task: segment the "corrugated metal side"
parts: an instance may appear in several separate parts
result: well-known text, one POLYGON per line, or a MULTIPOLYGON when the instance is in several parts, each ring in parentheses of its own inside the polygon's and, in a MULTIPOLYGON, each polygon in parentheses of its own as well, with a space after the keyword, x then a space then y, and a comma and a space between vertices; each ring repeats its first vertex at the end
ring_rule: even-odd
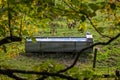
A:
POLYGON ((25 47, 25 51, 28 52, 39 52, 40 48, 39 45, 40 47, 40 43, 38 42, 34 43, 31 41, 32 42, 28 42, 26 41, 25 47))
MULTIPOLYGON (((88 46, 88 43, 84 42, 76 42, 78 43, 74 42, 43 42, 39 43, 41 42, 34 43, 30 42, 27 42, 26 45, 26 52, 75 52, 73 51, 78 52, 82 49, 88 46)), ((87 50, 87 52, 92 52, 92 49, 88 49, 90 50, 87 50)))
POLYGON ((76 52, 78 52, 82 49, 88 46, 87 43, 88 42, 77 42, 76 45, 76 52))
POLYGON ((71 52, 75 50, 75 47, 74 42, 41 42, 40 45, 40 51, 47 52, 71 52))

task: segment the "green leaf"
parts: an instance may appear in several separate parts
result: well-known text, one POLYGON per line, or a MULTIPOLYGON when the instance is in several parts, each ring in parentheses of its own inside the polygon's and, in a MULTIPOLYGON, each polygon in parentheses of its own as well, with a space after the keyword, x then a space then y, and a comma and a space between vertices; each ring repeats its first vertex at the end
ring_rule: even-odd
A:
POLYGON ((120 26, 120 22, 118 22, 114 25, 119 26, 120 26))
POLYGON ((36 43, 36 38, 31 36, 32 42, 35 43, 36 43))
POLYGON ((99 8, 98 4, 91 3, 90 5, 89 3, 89 7, 94 11, 97 11, 100 7, 99 8))
POLYGON ((71 0, 72 4, 75 4, 73 5, 78 6, 80 3, 80 1, 76 0, 71 0))
POLYGON ((94 72, 93 71, 88 69, 89 70, 85 70, 81 73, 87 78, 89 79, 87 80, 89 80, 90 77, 91 78, 93 76, 94 72))
POLYGON ((114 3, 111 3, 110 6, 111 9, 115 10, 116 6, 114 3))
POLYGON ((82 16, 81 17, 82 22, 84 22, 86 19, 84 15, 82 16))
POLYGON ((4 25, 0 25, 0 35, 5 36, 6 35, 5 30, 6 29, 2 26, 4 25))
POLYGON ((28 35, 28 31, 27 30, 23 30, 25 31, 22 31, 23 36, 24 35, 28 35))
POLYGON ((79 25, 78 30, 78 31, 83 32, 87 29, 86 23, 84 22, 83 22, 79 25))
POLYGON ((98 31, 102 33, 103 31, 104 33, 104 27, 98 27, 98 29, 97 27, 98 31))
POLYGON ((107 3, 105 2, 100 2, 99 4, 98 2, 98 6, 102 9, 104 9, 107 3))
POLYGON ((94 12, 90 13, 89 12, 89 17, 93 17, 96 16, 96 13, 94 12))

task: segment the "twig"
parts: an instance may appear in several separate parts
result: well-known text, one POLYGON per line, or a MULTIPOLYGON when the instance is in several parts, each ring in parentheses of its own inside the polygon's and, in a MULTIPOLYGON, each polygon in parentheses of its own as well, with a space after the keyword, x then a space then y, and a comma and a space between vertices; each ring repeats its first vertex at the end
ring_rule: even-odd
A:
POLYGON ((22 78, 15 76, 17 75, 12 74, 14 73, 6 69, 6 71, 2 70, 0 70, 0 74, 4 75, 8 75, 7 76, 16 80, 27 80, 22 78))
POLYGON ((120 33, 118 34, 117 35, 106 42, 99 42, 92 45, 81 50, 79 54, 78 52, 77 55, 73 63, 73 64, 66 68, 57 72, 57 73, 43 72, 27 71, 23 70, 10 69, 4 70, 6 69, 0 69, 0 74, 6 75, 10 77, 16 79, 14 78, 19 78, 17 80, 19 79, 24 80, 26 80, 21 78, 20 78, 14 75, 14 73, 28 74, 33 74, 40 75, 53 76, 59 77, 63 79, 72 80, 78 80, 70 76, 68 76, 61 74, 60 73, 64 72, 72 68, 73 66, 74 68, 74 66, 77 62, 79 58, 81 52, 82 53, 84 51, 97 45, 107 45, 114 41, 116 39, 120 36, 120 33))
POLYGON ((7 36, 9 37, 6 37, 1 40, 0 41, 0 46, 4 44, 10 43, 13 42, 21 41, 22 39, 20 37, 14 36, 10 37, 12 36, 7 36))
POLYGON ((20 29, 19 37, 22 38, 22 20, 21 18, 20 29))
MULTIPOLYGON (((63 0, 64 3, 71 9, 75 12, 78 13, 80 13, 86 16, 86 17, 90 22, 90 23, 95 30, 95 32, 96 30, 98 34, 104 37, 111 38, 111 37, 103 34, 96 28, 92 21, 86 13, 82 11, 77 11, 76 8, 75 10, 73 6, 68 4, 68 3, 63 0)), ((81 6, 82 8, 82 4, 81 2, 81 6)), ((80 16, 79 14, 78 16, 80 16)))
POLYGON ((62 0, 69 8, 76 12, 77 12, 73 7, 73 6, 68 4, 65 0, 62 0))
POLYGON ((103 34, 96 28, 92 21, 87 14, 85 14, 86 18, 90 21, 90 23, 95 30, 96 32, 97 30, 97 33, 104 37, 111 38, 111 37, 103 34))
POLYGON ((53 76, 59 77, 63 79, 72 80, 79 80, 70 76, 68 76, 61 74, 57 73, 43 72, 29 71, 22 70, 12 69, 0 69, 0 74, 2 74, 6 75, 12 78, 14 77, 10 76, 9 76, 9 72, 11 74, 15 73, 28 74, 33 74, 40 75, 53 76))
POLYGON ((12 38, 13 35, 12 34, 11 21, 11 16, 12 18, 10 11, 9 1, 7 0, 8 10, 8 16, 7 14, 8 18, 8 25, 11 38, 12 38))
POLYGON ((117 35, 106 42, 99 42, 94 44, 82 49, 82 51, 81 49, 79 53, 77 53, 77 55, 73 63, 68 67, 62 70, 59 70, 58 73, 61 73, 66 71, 72 68, 73 66, 74 68, 74 66, 77 62, 79 58, 80 54, 81 53, 88 49, 98 45, 107 45, 114 41, 116 39, 120 36, 120 33, 118 34, 117 35))

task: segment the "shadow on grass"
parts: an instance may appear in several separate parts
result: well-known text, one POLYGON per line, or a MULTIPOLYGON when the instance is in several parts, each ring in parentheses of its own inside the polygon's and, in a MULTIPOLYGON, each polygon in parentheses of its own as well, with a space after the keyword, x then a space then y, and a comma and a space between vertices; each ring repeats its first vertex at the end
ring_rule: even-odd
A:
MULTIPOLYGON (((52 53, 24 53, 20 55, 25 56, 30 58, 39 59, 41 60, 39 61, 53 60, 57 62, 58 63, 60 63, 64 65, 69 65, 75 60, 76 54, 76 53, 67 52, 66 54, 65 52, 63 53, 64 52, 58 53, 54 53, 56 52, 52 53)), ((91 54, 93 53, 83 53, 81 54, 80 52, 80 55, 77 65, 84 63, 84 64, 87 63, 91 62, 92 61, 91 57, 92 58, 91 54)))

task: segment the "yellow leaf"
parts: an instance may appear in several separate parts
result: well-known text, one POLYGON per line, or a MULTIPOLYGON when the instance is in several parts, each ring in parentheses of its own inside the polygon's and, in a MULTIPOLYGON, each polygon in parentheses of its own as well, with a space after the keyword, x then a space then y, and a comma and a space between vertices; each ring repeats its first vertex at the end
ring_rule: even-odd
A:
POLYGON ((34 0, 33 3, 35 5, 38 3, 36 2, 38 1, 34 0))
POLYGON ((1 46, 0 49, 1 52, 3 50, 1 46))
POLYGON ((109 17, 105 19, 107 20, 105 21, 111 21, 113 19, 109 17))
POLYGON ((90 0, 83 0, 84 2, 88 2, 90 0))
POLYGON ((26 15, 26 20, 30 20, 31 19, 27 16, 26 15))
POLYGON ((109 0, 109 3, 114 3, 116 1, 114 0, 109 0))
POLYGON ((30 25, 27 26, 28 29, 32 29, 30 25))
POLYGON ((34 32, 36 32, 37 34, 38 30, 37 28, 36 28, 34 28, 34 32))
POLYGON ((71 23, 75 20, 72 19, 68 19, 68 22, 71 23))
POLYGON ((98 24, 98 22, 96 20, 92 20, 92 22, 96 27, 98 24))
POLYGON ((116 19, 119 23, 120 21, 120 17, 116 17, 116 19))
POLYGON ((109 33, 111 36, 115 33, 114 32, 112 25, 109 29, 109 33))
POLYGON ((23 29, 23 31, 27 29, 26 26, 23 26, 22 31, 23 29))
POLYGON ((0 6, 2 4, 2 0, 0 0, 0 6))
POLYGON ((82 22, 78 28, 78 30, 84 32, 87 28, 86 24, 85 23, 84 21, 83 24, 82 22))

